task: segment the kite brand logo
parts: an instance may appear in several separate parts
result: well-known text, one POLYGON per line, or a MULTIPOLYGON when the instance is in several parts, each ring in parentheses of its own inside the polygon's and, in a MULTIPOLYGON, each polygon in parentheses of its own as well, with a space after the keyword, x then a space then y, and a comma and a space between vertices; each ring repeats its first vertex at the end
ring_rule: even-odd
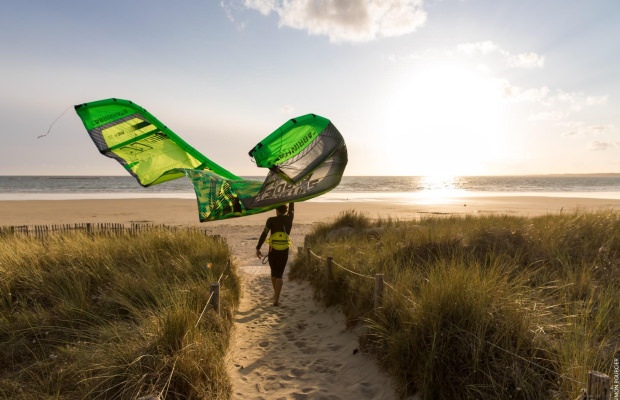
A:
POLYGON ((286 158, 298 151, 302 147, 308 143, 316 134, 316 130, 312 129, 291 147, 283 153, 278 156, 274 162, 276 164, 281 160, 286 158))
POLYGON ((320 178, 312 179, 312 173, 296 185, 280 180, 267 183, 259 194, 255 199, 255 201, 262 201, 268 199, 286 199, 308 194, 312 193, 319 182, 320 178))
POLYGON ((93 124, 95 125, 99 125, 104 124, 104 123, 116 118, 127 114, 128 112, 127 110, 123 110, 118 112, 101 117, 93 120, 93 124))

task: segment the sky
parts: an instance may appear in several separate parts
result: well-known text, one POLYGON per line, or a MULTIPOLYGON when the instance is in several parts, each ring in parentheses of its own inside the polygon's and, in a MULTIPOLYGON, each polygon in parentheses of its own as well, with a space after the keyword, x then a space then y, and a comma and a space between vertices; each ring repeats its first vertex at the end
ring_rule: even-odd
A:
POLYGON ((345 138, 350 159, 345 175, 412 175, 419 176, 620 173, 620 2, 616 0, 237 0, 209 1, 109 0, 105 2, 28 0, 1 2, 0 13, 0 175, 125 175, 118 162, 100 155, 73 109, 73 105, 112 97, 131 100, 142 106, 204 155, 239 176, 265 176, 267 171, 257 168, 247 154, 252 147, 290 118, 314 112, 331 120, 345 138))

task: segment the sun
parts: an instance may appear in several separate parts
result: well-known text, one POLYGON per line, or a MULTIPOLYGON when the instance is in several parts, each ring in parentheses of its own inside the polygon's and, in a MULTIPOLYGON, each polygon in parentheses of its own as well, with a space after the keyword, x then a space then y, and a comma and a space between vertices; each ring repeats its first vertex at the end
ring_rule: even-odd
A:
POLYGON ((393 92, 386 106, 385 119, 389 138, 393 139, 394 146, 388 150, 392 154, 389 158, 390 168, 394 173, 402 175, 432 175, 440 176, 486 174, 485 165, 497 157, 497 150, 501 143, 501 128, 502 100, 495 81, 483 72, 474 68, 452 64, 431 64, 411 72, 393 92))

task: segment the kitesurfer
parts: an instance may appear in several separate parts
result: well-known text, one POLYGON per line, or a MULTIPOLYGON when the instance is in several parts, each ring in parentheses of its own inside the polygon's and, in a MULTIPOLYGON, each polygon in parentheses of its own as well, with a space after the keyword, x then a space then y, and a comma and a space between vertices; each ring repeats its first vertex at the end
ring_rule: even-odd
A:
POLYGON ((289 235, 291 231, 294 215, 294 203, 289 203, 289 206, 283 205, 276 208, 276 216, 268 218, 264 229, 260 237, 256 250, 256 254, 258 258, 262 258, 261 247, 265 241, 269 232, 271 232, 269 239, 269 246, 268 259, 271 271, 271 280, 274 291, 274 306, 279 306, 279 299, 283 284, 283 274, 288 258, 289 248, 291 244, 289 235))

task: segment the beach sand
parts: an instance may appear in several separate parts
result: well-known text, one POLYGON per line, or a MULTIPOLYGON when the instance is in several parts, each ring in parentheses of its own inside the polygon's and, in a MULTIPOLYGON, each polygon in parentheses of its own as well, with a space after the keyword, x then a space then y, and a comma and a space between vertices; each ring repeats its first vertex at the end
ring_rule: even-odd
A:
MULTIPOLYGON (((530 196, 483 196, 442 199, 429 199, 370 201, 310 201, 299 204, 296 211, 296 223, 307 224, 330 221, 341 212, 348 210, 356 210, 372 218, 414 219, 422 216, 447 214, 462 215, 474 215, 482 213, 517 215, 538 215, 547 213, 570 212, 577 210, 620 210, 620 199, 606 199, 530 196)), ((197 206, 195 200, 185 199, 166 199, 148 198, 143 199, 67 200, 46 200, 0 201, 0 225, 35 225, 92 222, 145 223, 176 225, 200 225, 197 215, 197 206)), ((214 230, 224 226, 237 226, 260 225, 264 223, 267 213, 245 217, 211 222, 201 225, 214 230)))
MULTIPOLYGON (((280 307, 273 307, 269 268, 255 258, 255 247, 267 217, 275 212, 199 224, 195 200, 167 199, 131 199, 118 200, 0 201, 0 225, 36 225, 90 222, 147 223, 177 225, 200 225, 211 233, 221 235, 226 238, 242 279, 243 290, 240 305, 235 317, 235 328, 227 360, 235 399, 397 399, 391 381, 377 366, 372 357, 358 351, 356 331, 346 328, 344 315, 335 307, 326 309, 313 301, 312 290, 307 282, 292 282, 285 278, 280 307)), ((413 219, 431 215, 482 215, 487 214, 536 215, 563 212, 603 210, 620 210, 620 200, 585 199, 581 198, 517 197, 472 197, 438 201, 434 204, 412 203, 391 201, 343 202, 328 202, 314 201, 297 204, 292 237, 293 244, 292 257, 296 256, 297 246, 302 246, 305 236, 315 224, 329 221, 345 210, 355 210, 373 218, 413 219)))

